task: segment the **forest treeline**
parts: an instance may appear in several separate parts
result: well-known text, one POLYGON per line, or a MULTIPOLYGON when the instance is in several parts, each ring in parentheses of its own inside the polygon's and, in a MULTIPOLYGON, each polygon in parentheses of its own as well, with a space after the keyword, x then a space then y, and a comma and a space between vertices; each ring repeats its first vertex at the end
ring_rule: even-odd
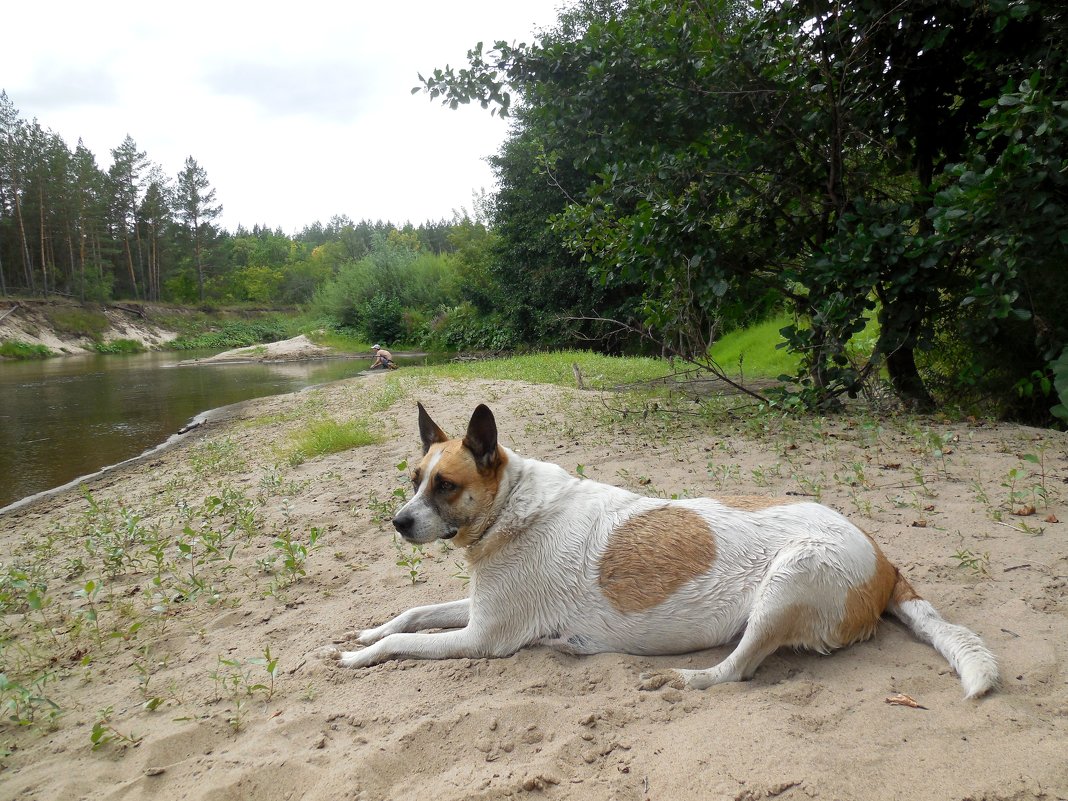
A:
POLYGON ((1039 0, 945 0, 751 3, 726 0, 572 0, 532 44, 476 45, 463 68, 434 69, 421 78, 423 90, 450 106, 473 102, 514 120, 507 142, 491 159, 499 189, 472 214, 417 228, 334 220, 291 237, 257 228, 229 233, 215 228, 218 204, 203 169, 192 158, 174 181, 159 175, 130 138, 114 150, 106 173, 80 144, 72 153, 49 131, 22 121, 4 95, 0 165, 0 268, 5 292, 59 290, 81 296, 157 297, 165 300, 302 304, 326 321, 383 338, 491 348, 585 343, 607 351, 642 349, 701 361, 718 334, 786 310, 795 322, 782 331, 802 366, 783 402, 818 409, 882 383, 918 410, 960 402, 1036 421, 1067 419, 1068 377, 1068 100, 1068 19, 1062 3, 1039 0), (874 350, 854 347, 861 331, 876 333, 874 350))

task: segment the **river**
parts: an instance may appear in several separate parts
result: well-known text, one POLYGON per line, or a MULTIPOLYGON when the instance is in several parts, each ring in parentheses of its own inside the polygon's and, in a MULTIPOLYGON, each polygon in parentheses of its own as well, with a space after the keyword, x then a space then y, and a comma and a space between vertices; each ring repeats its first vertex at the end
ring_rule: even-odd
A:
POLYGON ((312 385, 353 376, 370 365, 368 359, 333 359, 302 362, 177 366, 177 362, 208 354, 154 352, 134 355, 70 356, 37 361, 0 362, 0 508, 27 496, 62 485, 74 479, 135 456, 164 441, 201 412, 243 400, 299 390, 312 385))

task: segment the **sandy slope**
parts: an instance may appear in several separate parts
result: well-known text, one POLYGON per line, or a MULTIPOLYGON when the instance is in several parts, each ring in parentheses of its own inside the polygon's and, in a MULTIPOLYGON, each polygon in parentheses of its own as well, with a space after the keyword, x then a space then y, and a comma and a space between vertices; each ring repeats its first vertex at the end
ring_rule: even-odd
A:
POLYGON ((50 308, 87 309, 101 313, 107 320, 108 327, 99 338, 104 343, 120 339, 133 340, 150 349, 157 348, 176 338, 178 334, 152 321, 146 314, 143 305, 131 308, 114 305, 79 304, 60 301, 23 301, 0 303, 0 341, 11 340, 31 345, 41 345, 50 349, 53 353, 74 355, 96 352, 93 339, 87 336, 77 336, 61 333, 55 329, 46 312, 50 308))
MULTIPOLYGON (((598 394, 511 383, 429 384, 407 375, 350 380, 310 393, 253 401, 239 418, 199 433, 145 466, 99 479, 91 489, 98 501, 129 504, 174 536, 181 534, 180 508, 238 488, 256 502, 255 533, 230 561, 203 566, 221 591, 217 602, 177 599, 163 618, 148 622, 128 641, 62 637, 49 694, 68 711, 56 730, 0 728, 10 754, 0 775, 0 797, 15 799, 469 799, 529 796, 556 799, 1052 799, 1068 797, 1068 524, 1043 522, 1046 515, 1068 521, 1066 436, 1013 426, 863 419, 698 425, 689 419, 608 415, 598 394), (404 661, 351 673, 306 656, 344 630, 376 623, 413 605, 459 597, 464 591, 460 554, 429 546, 413 585, 375 511, 403 481, 395 465, 418 454, 414 400, 425 402, 445 428, 460 430, 475 402, 491 403, 508 446, 642 493, 734 494, 815 491, 872 533, 918 589, 951 619, 976 629, 1001 659, 1006 686, 987 700, 967 702, 944 660, 889 621, 874 640, 830 656, 785 652, 770 657, 752 682, 697 691, 637 691, 639 672, 673 665, 706 666, 724 657, 727 647, 678 657, 568 656, 537 647, 500 660, 404 661), (387 381, 404 388, 403 397, 375 416, 382 443, 289 466, 279 458, 291 431, 324 414, 340 420, 387 403, 387 381), (218 688, 210 675, 231 672, 217 660, 257 658, 269 644, 281 667, 272 699, 259 690, 243 704, 239 729, 230 723, 241 695, 218 688), (256 567, 281 529, 305 537, 313 525, 325 532, 301 579, 287 588, 256 567), (1030 517, 990 517, 1009 492, 1001 483, 1014 467, 1026 475, 1037 469, 1019 455, 1041 452, 1053 501, 1030 517), (115 730, 141 737, 136 747, 115 742, 90 751, 91 726, 108 705, 115 730), (987 573, 959 566, 961 549, 988 557, 987 573), (928 431, 950 440, 944 462, 933 451, 928 431), (927 709, 889 705, 892 693, 906 693, 927 709), (138 664, 151 673, 150 689, 140 694, 138 664), (145 696, 166 699, 153 713, 141 708, 145 696)), ((66 600, 98 568, 82 550, 89 571, 64 583, 62 566, 87 533, 86 503, 74 492, 0 518, 0 550, 6 563, 21 541, 39 542, 56 528, 52 592, 66 600)), ((147 619, 152 571, 145 564, 107 582, 116 608, 147 619)), ((9 613, 4 622, 32 650, 19 615, 9 613)), ((262 666, 246 665, 249 685, 266 677, 262 666)))

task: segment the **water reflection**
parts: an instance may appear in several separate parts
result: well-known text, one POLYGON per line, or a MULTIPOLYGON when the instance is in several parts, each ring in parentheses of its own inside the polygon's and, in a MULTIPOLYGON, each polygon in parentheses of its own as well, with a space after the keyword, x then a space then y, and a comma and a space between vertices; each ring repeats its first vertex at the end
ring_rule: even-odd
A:
POLYGON ((39 361, 0 363, 0 507, 137 455, 163 441, 202 411, 252 398, 293 391, 316 384, 354 376, 369 366, 369 359, 335 359, 301 362, 176 366, 178 362, 199 354, 148 353, 125 356, 72 356, 39 361))

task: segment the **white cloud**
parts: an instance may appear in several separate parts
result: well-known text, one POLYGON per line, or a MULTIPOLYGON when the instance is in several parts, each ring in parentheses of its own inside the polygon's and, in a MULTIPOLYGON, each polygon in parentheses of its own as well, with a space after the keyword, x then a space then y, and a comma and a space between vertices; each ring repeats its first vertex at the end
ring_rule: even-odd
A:
POLYGON ((224 226, 264 224, 291 232, 336 214, 398 222, 448 218, 455 207, 470 207, 472 191, 492 186, 493 176, 484 158, 495 153, 507 130, 506 122, 478 108, 445 109, 423 94, 411 95, 419 74, 447 64, 463 66, 466 52, 479 41, 532 41, 535 30, 553 25, 559 0, 542 0, 513 4, 487 0, 337 4, 327 1, 243 3, 196 0, 165 7, 119 0, 56 7, 52 4, 18 4, 5 11, 5 46, 0 49, 0 84, 25 119, 35 118, 64 138, 72 149, 80 136, 105 170, 112 151, 128 133, 168 175, 176 175, 190 154, 204 167, 224 206, 224 226))

